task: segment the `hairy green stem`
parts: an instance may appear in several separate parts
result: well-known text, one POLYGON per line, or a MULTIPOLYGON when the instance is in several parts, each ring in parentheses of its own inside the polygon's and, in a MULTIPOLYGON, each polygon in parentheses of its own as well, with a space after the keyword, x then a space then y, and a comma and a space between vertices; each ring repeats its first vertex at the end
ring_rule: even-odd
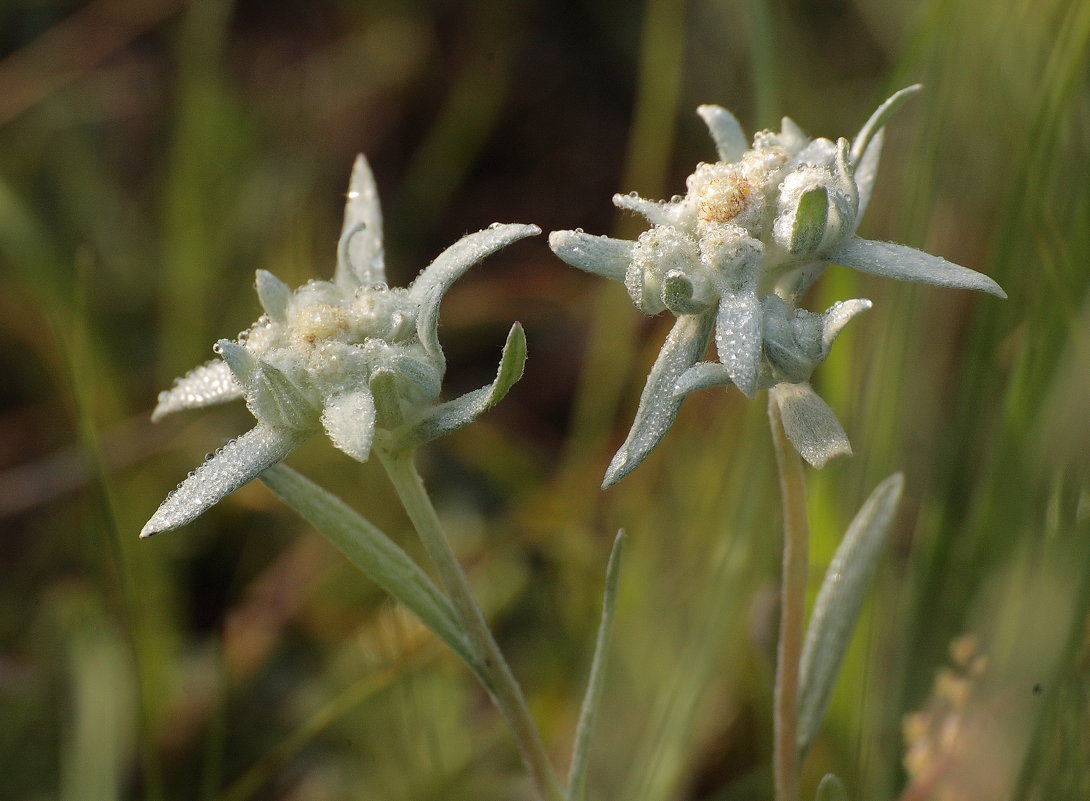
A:
POLYGON ((769 412, 783 507, 784 531, 781 608, 774 703, 774 740, 773 763, 776 801, 799 801, 798 711, 799 680, 803 633, 805 594, 808 566, 808 526, 806 516, 805 481, 801 459, 787 439, 775 393, 769 394, 769 412))
POLYGON ((381 460, 430 558, 464 628, 471 648, 475 651, 483 667, 486 688, 508 723, 520 750, 523 761, 542 801, 563 801, 565 794, 555 773, 521 690, 497 644, 472 593, 468 580, 447 540, 435 509, 414 464, 414 449, 391 453, 380 453, 381 460))

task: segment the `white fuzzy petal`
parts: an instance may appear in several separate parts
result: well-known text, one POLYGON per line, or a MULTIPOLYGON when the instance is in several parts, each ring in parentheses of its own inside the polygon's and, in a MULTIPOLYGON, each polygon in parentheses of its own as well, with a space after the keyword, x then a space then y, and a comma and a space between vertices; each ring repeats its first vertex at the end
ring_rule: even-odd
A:
POLYGON ((697 108, 697 113, 704 121, 715 143, 720 161, 730 163, 738 161, 749 147, 749 143, 738 121, 728 110, 716 105, 702 105, 697 108))
POLYGON ((822 316, 821 360, 827 358, 832 344, 846 325, 856 316, 872 308, 872 302, 867 299, 852 299, 834 303, 822 316))
POLYGON ((494 252, 521 239, 541 233, 540 228, 535 225, 495 223, 488 228, 465 236, 442 252, 438 257, 420 273, 409 288, 410 296, 418 303, 422 303, 437 287, 443 293, 472 266, 494 252))
POLYGON ((336 447, 358 461, 366 461, 369 456, 374 436, 376 417, 376 410, 373 397, 369 389, 361 388, 332 397, 325 405, 321 420, 328 436, 336 447))
POLYGON ((780 383, 771 390, 773 398, 779 407, 786 435, 800 455, 815 468, 821 468, 832 458, 842 455, 851 455, 852 451, 846 435, 831 408, 816 394, 808 383, 780 383))
POLYGON ((344 215, 335 282, 344 290, 385 282, 385 276, 381 208, 373 175, 365 157, 360 153, 355 161, 350 181, 344 215))
POLYGON ((829 261, 867 273, 902 280, 919 282, 943 287, 968 289, 985 292, 1005 299, 1006 294, 997 283, 985 275, 904 245, 860 239, 856 237, 831 251, 827 257, 829 261))
POLYGON ((182 378, 176 379, 173 387, 160 393, 157 404, 151 416, 153 422, 180 410, 198 408, 243 398, 243 390, 232 374, 230 369, 224 361, 217 359, 193 369, 182 378))
POLYGON ((852 144, 851 158, 853 163, 858 164, 875 136, 881 131, 892 114, 907 100, 922 88, 922 84, 914 84, 895 93, 878 107, 860 130, 852 144))
POLYGON ((704 354, 713 322, 713 315, 710 311, 701 315, 687 315, 678 318, 649 373, 632 426, 624 442, 612 459, 604 478, 603 489, 614 485, 641 463, 660 442, 675 419, 684 398, 674 392, 678 381, 704 354))
POLYGON ((270 318, 279 323, 285 323, 287 319, 287 311, 292 295, 290 287, 268 271, 258 269, 256 273, 255 287, 263 308, 270 318))
POLYGON ((632 257, 633 242, 571 230, 551 232, 549 238, 550 247, 558 257, 567 263, 584 271, 624 283, 627 269, 632 257))
POLYGON ((885 135, 884 128, 872 137, 869 144, 856 165, 854 177, 858 193, 858 208, 856 222, 861 220, 870 202, 876 180, 885 135))
POLYGON ((140 536, 144 538, 179 527, 191 521, 232 492, 256 477, 267 468, 283 459, 302 444, 308 433, 259 425, 242 436, 228 443, 187 477, 163 502, 142 530, 140 536))
POLYGON ((613 204, 618 208, 636 212, 655 225, 673 225, 678 223, 683 215, 686 207, 685 202, 657 201, 645 199, 633 193, 627 194, 618 193, 613 196, 613 204))

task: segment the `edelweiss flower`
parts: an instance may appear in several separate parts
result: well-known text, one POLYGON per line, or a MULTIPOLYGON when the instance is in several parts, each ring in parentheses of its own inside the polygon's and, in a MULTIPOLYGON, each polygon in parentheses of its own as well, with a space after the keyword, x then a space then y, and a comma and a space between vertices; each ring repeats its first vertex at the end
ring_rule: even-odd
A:
POLYGON ((439 255, 407 288, 389 288, 385 282, 381 211, 371 170, 362 155, 357 158, 351 178, 333 282, 312 280, 295 291, 263 269, 257 272, 256 288, 265 313, 235 341, 221 340, 213 349, 221 357, 191 371, 160 395, 152 420, 174 412, 244 398, 258 425, 219 450, 171 493, 141 531, 142 538, 181 526, 294 451, 309 437, 323 429, 336 447, 363 462, 375 446, 389 450, 416 445, 466 425, 502 398, 521 375, 525 356, 525 338, 517 322, 510 331, 495 382, 458 399, 436 405, 446 364, 437 336, 439 303, 450 285, 476 262, 512 242, 541 232, 535 225, 498 224, 464 237, 439 255))
POLYGON ((637 308, 650 315, 667 309, 679 317, 649 377, 632 430, 607 471, 604 486, 611 486, 643 460, 673 422, 684 393, 711 383, 734 383, 748 398, 764 387, 795 383, 796 390, 780 390, 781 398, 805 413, 798 417, 785 408, 784 422, 793 443, 811 463, 820 466, 832 455, 850 450, 836 419, 805 382, 846 320, 870 305, 868 301, 847 301, 818 316, 791 310, 827 264, 840 264, 868 273, 944 286, 979 290, 1006 297, 1001 288, 987 276, 906 246, 860 239, 854 233, 871 197, 887 118, 920 86, 913 86, 896 93, 877 109, 853 140, 810 139, 786 116, 780 132, 759 131, 750 147, 736 118, 717 105, 698 108, 716 144, 720 161, 700 164, 687 180, 687 194, 667 201, 649 201, 634 194, 614 196, 614 205, 640 213, 653 225, 634 242, 572 231, 552 232, 549 242, 556 255, 575 267, 624 283, 637 308), (713 332, 720 367, 701 366, 694 375, 681 379, 702 358, 713 332), (795 338, 789 346, 784 338, 789 329, 795 338), (821 421, 812 416, 823 409, 821 421))

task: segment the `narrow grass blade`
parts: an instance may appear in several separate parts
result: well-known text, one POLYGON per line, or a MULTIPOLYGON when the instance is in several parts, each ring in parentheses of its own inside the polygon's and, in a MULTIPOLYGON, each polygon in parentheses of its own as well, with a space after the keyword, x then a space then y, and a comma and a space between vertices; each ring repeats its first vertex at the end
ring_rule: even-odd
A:
POLYGON ((841 780, 834 774, 829 774, 825 775, 819 784, 815 797, 815 801, 848 801, 848 796, 841 780))
POLYGON ((804 755, 811 744, 826 710, 837 675, 861 609, 866 589, 877 564, 878 556, 889 530, 903 490, 904 477, 898 472, 877 486, 853 520, 828 569, 818 595, 807 632, 801 663, 801 680, 798 742, 800 753, 804 755))
POLYGON ((588 684, 582 705, 574 743, 572 760, 568 780, 568 801, 584 801, 589 748, 603 687, 606 663, 606 652, 610 636, 619 582, 620 569, 626 533, 621 529, 617 533, 608 563, 601 619, 588 684))
POLYGON ((409 609, 462 659, 487 686, 482 670, 468 645, 450 602, 410 557, 385 534, 335 496, 281 463, 267 470, 261 476, 261 480, 277 495, 328 539, 356 566, 393 597, 409 609))

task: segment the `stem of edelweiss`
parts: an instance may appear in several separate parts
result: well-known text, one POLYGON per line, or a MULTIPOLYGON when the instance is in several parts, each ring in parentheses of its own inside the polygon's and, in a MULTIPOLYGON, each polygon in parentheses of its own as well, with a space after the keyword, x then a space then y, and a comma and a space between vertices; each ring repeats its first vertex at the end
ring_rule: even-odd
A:
POLYGON ((774 702, 774 741, 773 762, 775 795, 776 801, 799 801, 798 714, 799 678, 803 636, 805 593, 808 568, 808 525, 806 515, 805 479, 801 459, 786 437, 776 392, 774 388, 769 394, 769 414, 782 500, 784 523, 784 550, 783 554, 781 608, 774 702))
POLYGON ((565 794, 550 762, 539 732, 532 718, 520 687, 497 644, 473 595, 467 577, 449 544, 437 514, 414 463, 415 448, 391 453, 380 451, 378 455, 450 598, 460 622, 464 628, 471 647, 479 657, 487 680, 486 688, 507 721, 521 753, 522 759, 542 801, 563 801, 565 794))

